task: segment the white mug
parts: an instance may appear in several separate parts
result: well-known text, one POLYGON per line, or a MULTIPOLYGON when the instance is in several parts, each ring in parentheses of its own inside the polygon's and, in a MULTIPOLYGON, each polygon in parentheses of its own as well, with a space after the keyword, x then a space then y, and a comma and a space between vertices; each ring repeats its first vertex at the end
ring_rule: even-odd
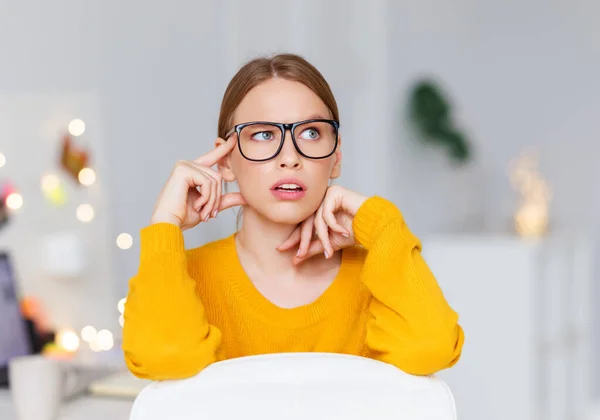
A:
POLYGON ((76 385, 76 376, 74 371, 67 368, 64 363, 39 355, 31 355, 13 358, 9 362, 9 378, 10 390, 15 411, 19 420, 55 420, 58 414, 61 401, 64 395, 71 392, 76 385))

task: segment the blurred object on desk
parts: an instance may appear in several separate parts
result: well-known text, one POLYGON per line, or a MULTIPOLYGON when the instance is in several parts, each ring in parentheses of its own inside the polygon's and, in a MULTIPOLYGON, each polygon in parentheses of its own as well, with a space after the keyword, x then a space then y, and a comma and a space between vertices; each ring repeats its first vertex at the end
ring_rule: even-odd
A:
POLYGON ((71 394, 75 389, 77 381, 74 371, 66 369, 57 361, 40 355, 31 355, 12 358, 9 364, 10 390, 14 408, 20 420, 55 420, 58 413, 61 402, 65 396, 71 394))
MULTIPOLYGON (((130 399, 103 398, 91 396, 84 394, 62 402, 57 420, 128 420, 133 403, 130 399)), ((20 420, 17 416, 11 400, 10 393, 6 390, 0 390, 0 419, 5 420, 20 420)))
POLYGON ((135 399, 143 389, 153 381, 137 378, 129 370, 123 369, 103 378, 101 378, 93 382, 89 385, 88 390, 92 395, 107 397, 114 397, 135 399))
POLYGON ((20 302, 20 308, 22 315, 26 321, 32 346, 32 353, 36 354, 44 352, 44 348, 55 340, 55 334, 52 330, 48 322, 48 317, 38 298, 30 296, 24 296, 20 302))

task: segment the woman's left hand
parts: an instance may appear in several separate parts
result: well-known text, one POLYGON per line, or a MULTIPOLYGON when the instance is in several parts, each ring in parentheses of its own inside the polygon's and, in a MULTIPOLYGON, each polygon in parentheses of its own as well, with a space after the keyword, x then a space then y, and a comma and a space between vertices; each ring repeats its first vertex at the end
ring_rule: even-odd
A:
POLYGON ((332 257, 335 251, 355 245, 355 241, 352 226, 353 219, 358 210, 368 197, 336 185, 329 187, 323 200, 317 211, 298 226, 286 240, 277 249, 281 251, 286 251, 298 245, 298 251, 292 262, 296 265, 313 256, 323 253, 326 259, 332 257))

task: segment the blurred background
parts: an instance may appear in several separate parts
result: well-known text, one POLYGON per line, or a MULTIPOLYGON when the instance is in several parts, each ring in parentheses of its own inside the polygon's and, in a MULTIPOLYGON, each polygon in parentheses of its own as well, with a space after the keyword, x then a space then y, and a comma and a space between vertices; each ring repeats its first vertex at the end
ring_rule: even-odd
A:
MULTIPOLYGON (((137 270, 140 229, 149 222, 155 200, 176 160, 197 158, 213 147, 221 98, 229 80, 244 62, 258 55, 288 52, 301 54, 319 68, 331 85, 340 107, 344 157, 341 184, 368 195, 379 194, 399 205, 412 229, 423 241, 424 251, 447 296, 460 315, 468 338, 459 366, 443 374, 456 396, 460 418, 576 419, 589 417, 600 394, 598 353, 600 349, 600 311, 592 305, 600 296, 598 267, 600 150, 597 121, 600 114, 600 56, 599 3, 590 0, 560 1, 386 0, 186 1, 0 1, 0 250, 9 254, 23 311, 56 335, 56 353, 91 350, 94 358, 119 359, 120 315, 129 279, 137 270)), ((234 232, 236 214, 230 210, 216 220, 186 233, 186 246, 194 247, 234 232)))

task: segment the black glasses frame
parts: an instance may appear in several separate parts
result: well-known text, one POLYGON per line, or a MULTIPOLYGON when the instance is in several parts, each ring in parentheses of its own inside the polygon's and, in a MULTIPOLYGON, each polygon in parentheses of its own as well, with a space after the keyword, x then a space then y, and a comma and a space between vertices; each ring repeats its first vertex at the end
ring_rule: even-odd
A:
POLYGON ((237 142, 238 148, 243 157, 247 160, 255 162, 262 162, 270 160, 277 156, 281 151, 284 144, 286 131, 290 131, 293 144, 297 152, 302 156, 308 159, 324 159, 333 155, 337 149, 339 137, 339 122, 331 119, 310 119, 292 123, 282 123, 263 121, 248 122, 235 125, 225 136, 226 141, 234 132, 237 134, 237 142), (275 153, 268 158, 260 159, 252 159, 247 157, 242 150, 241 146, 240 135, 242 129, 248 126, 266 124, 275 126, 280 129, 282 134, 279 146, 275 153), (323 122, 332 125, 335 129, 335 141, 333 149, 328 155, 320 157, 314 157, 304 154, 300 149, 296 141, 294 131, 298 126, 313 122, 323 122))

